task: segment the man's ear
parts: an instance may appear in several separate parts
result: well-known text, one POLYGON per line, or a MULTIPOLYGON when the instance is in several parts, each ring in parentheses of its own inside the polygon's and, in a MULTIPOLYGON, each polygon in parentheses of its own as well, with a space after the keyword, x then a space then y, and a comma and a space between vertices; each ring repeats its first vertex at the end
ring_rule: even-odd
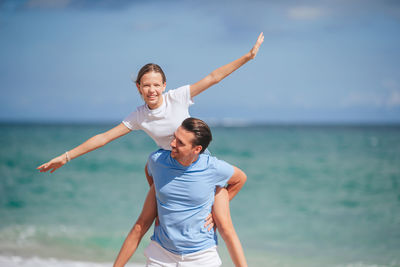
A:
POLYGON ((194 151, 196 154, 200 154, 200 153, 202 150, 202 146, 200 145, 198 145, 194 147, 194 151))

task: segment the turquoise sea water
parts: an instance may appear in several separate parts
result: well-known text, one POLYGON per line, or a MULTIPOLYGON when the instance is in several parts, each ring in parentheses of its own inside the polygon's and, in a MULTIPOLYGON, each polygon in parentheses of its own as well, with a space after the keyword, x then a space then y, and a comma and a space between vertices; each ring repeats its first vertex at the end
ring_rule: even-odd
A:
MULTIPOLYGON (((242 168, 248 176, 248 181, 240 193, 230 204, 235 227, 242 242, 250 266, 400 266, 400 126, 348 126, 284 126, 212 127, 214 138, 210 148, 212 154, 242 168)), ((0 131, 0 265, 5 266, 109 266, 116 256, 127 233, 139 214, 148 188, 143 172, 147 157, 156 147, 152 140, 140 131, 132 133, 73 161, 52 174, 39 173, 35 167, 84 141, 88 138, 109 128, 114 125, 10 125, 2 124, 0 131)), ((149 232, 130 262, 142 266, 144 262, 143 249, 149 242, 149 232)), ((233 266, 220 237, 220 251, 224 266, 233 266)))

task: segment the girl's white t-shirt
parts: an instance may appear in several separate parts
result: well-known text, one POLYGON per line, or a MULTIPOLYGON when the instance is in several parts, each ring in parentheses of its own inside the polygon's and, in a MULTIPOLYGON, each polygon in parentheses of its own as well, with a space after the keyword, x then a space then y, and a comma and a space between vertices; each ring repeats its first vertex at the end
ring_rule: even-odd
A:
POLYGON ((171 90, 163 94, 163 104, 158 108, 152 110, 148 108, 147 104, 140 106, 133 112, 123 120, 124 125, 131 130, 143 130, 155 141, 158 146, 166 150, 171 150, 170 144, 173 138, 173 135, 176 130, 181 124, 184 119, 190 117, 189 110, 189 106, 194 103, 190 96, 190 85, 187 85, 171 90))

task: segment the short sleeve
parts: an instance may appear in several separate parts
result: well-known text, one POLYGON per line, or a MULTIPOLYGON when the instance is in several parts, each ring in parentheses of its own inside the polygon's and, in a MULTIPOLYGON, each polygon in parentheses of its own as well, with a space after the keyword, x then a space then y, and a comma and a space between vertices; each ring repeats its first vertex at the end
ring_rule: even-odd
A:
POLYGON ((150 167, 151 163, 151 160, 150 157, 146 165, 147 171, 149 176, 153 177, 151 170, 151 165, 150 167))
POLYGON ((215 158, 214 167, 215 167, 216 175, 215 174, 216 180, 216 186, 223 187, 224 187, 232 176, 234 172, 234 169, 232 165, 222 160, 219 160, 215 158))
POLYGON ((170 90, 168 93, 173 101, 177 101, 177 102, 185 104, 188 106, 194 104, 193 100, 190 95, 190 85, 187 85, 183 86, 173 90, 170 90))
POLYGON ((146 166, 148 174, 153 177, 153 174, 156 167, 156 162, 163 153, 165 150, 161 149, 158 150, 153 152, 149 155, 146 166))
POLYGON ((137 130, 139 129, 138 116, 138 110, 135 110, 135 111, 128 115, 122 122, 125 126, 131 130, 137 130))

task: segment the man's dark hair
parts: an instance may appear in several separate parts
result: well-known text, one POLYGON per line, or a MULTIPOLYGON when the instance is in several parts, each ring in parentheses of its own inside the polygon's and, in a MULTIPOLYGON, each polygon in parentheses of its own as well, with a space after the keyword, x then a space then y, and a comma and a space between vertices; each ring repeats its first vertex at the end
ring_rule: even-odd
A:
POLYGON ((181 125, 184 130, 185 128, 185 130, 193 133, 195 137, 192 143, 193 146, 201 145, 202 149, 200 153, 203 153, 208 146, 212 139, 212 136, 211 131, 208 125, 203 121, 199 119, 195 118, 188 118, 183 121, 181 125))

